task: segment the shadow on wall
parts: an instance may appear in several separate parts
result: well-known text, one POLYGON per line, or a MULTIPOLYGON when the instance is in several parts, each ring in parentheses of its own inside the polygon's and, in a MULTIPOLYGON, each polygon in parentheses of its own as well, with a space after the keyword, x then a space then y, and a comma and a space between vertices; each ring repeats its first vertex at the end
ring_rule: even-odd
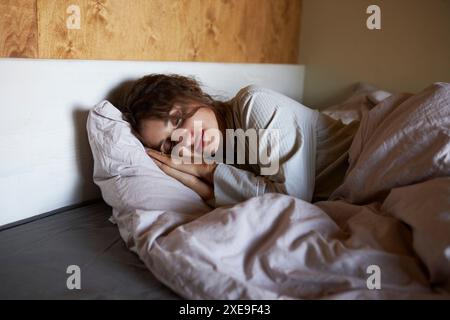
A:
POLYGON ((131 89, 131 86, 139 79, 129 79, 120 83, 116 86, 110 90, 105 99, 112 103, 114 106, 120 110, 122 110, 125 105, 125 100, 127 92, 131 89))
POLYGON ((80 178, 78 184, 74 190, 77 190, 81 199, 88 200, 99 198, 101 197, 100 189, 93 183, 93 158, 89 143, 86 129, 87 119, 89 112, 88 107, 76 106, 72 114, 74 123, 75 132, 74 134, 77 166, 77 171, 80 178))
MULTIPOLYGON (((81 199, 88 200, 99 198, 101 198, 101 193, 99 188, 93 183, 93 174, 94 162, 92 152, 90 147, 86 128, 88 115, 90 110, 93 106, 84 106, 78 105, 73 108, 74 134, 74 138, 77 166, 77 171, 80 178, 79 183, 74 189, 78 194, 74 197, 81 197, 81 199)), ((105 99, 109 101, 119 109, 122 109, 125 104, 125 97, 132 84, 136 81, 130 79, 120 83, 109 91, 106 96, 105 99)))

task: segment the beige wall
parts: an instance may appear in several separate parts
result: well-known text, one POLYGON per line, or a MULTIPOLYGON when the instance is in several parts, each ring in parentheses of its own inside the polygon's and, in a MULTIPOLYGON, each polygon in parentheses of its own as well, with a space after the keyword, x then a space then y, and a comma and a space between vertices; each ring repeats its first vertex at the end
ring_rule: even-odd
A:
POLYGON ((339 101, 347 94, 354 82, 365 81, 386 89, 398 92, 416 92, 433 82, 440 81, 450 82, 450 0, 303 0, 299 63, 306 65, 306 75, 303 101, 306 105, 317 108, 323 108, 339 101), (371 4, 378 4, 381 9, 381 30, 367 30, 366 25, 366 8, 371 4))

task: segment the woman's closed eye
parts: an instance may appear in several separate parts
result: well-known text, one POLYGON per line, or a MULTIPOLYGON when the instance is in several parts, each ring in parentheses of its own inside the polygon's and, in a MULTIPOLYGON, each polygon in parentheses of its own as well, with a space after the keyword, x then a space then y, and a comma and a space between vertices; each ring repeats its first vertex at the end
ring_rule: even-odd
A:
MULTIPOLYGON (((172 150, 173 147, 175 146, 176 142, 171 140, 171 135, 164 140, 164 141, 161 146, 161 147, 160 151, 166 154, 170 154, 172 150)), ((174 130, 178 129, 181 125, 183 121, 183 117, 181 113, 177 113, 177 114, 173 116, 170 120, 174 130)))
POLYGON ((168 154, 170 154, 174 145, 174 141, 172 141, 170 136, 162 143, 160 151, 163 153, 168 154))
POLYGON ((181 116, 177 116, 175 119, 173 124, 175 128, 178 128, 181 124, 183 120, 182 116, 180 115, 181 116))

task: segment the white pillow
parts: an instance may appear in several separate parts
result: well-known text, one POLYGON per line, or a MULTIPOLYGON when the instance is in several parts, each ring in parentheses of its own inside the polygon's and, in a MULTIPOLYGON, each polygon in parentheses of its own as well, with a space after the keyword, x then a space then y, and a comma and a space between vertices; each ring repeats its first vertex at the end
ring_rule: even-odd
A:
POLYGON ((137 212, 156 210, 198 215, 212 210, 195 192, 178 181, 168 176, 159 169, 145 152, 145 148, 132 132, 131 126, 123 119, 121 111, 116 108, 108 101, 104 100, 95 106, 89 113, 87 124, 88 137, 94 160, 94 170, 93 177, 95 184, 99 186, 105 202, 113 208, 113 213, 116 220, 126 215, 125 220, 129 221, 130 216, 137 212))

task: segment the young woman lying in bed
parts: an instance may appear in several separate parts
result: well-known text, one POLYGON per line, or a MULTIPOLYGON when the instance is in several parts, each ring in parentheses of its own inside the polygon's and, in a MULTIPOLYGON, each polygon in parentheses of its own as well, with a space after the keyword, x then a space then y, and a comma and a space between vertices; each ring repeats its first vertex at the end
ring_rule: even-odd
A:
POLYGON ((310 202, 326 199, 342 181, 347 167, 347 152, 359 123, 353 122, 347 125, 315 110, 309 108, 282 94, 267 88, 250 85, 243 88, 229 101, 219 101, 202 91, 200 85, 195 79, 179 75, 152 74, 139 79, 127 93, 124 115, 134 130, 136 135, 148 149, 148 154, 164 172, 195 191, 206 201, 214 206, 234 204, 268 192, 288 194, 310 202))

